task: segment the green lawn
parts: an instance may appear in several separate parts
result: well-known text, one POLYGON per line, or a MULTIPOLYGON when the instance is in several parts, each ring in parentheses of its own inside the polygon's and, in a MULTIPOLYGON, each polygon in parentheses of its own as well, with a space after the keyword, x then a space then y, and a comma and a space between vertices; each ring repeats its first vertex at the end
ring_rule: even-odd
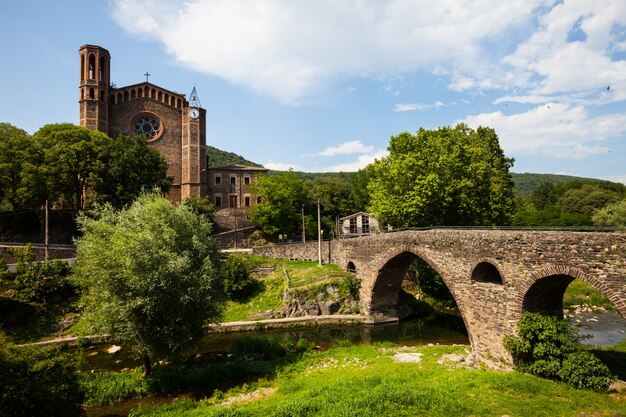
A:
POLYGON ((610 301, 606 297, 596 290, 590 285, 576 278, 567 288, 563 298, 563 304, 566 308, 575 305, 582 305, 590 307, 602 307, 606 309, 612 309, 614 308, 610 301))
POLYGON ((576 390, 565 385, 518 373, 459 368, 452 362, 437 363, 443 353, 465 353, 466 346, 411 347, 410 351, 422 353, 422 363, 394 363, 391 358, 398 348, 389 346, 350 346, 335 348, 325 352, 312 352, 304 354, 300 359, 276 368, 276 378, 243 386, 198 402, 190 399, 179 400, 168 406, 140 408, 133 411, 130 416, 334 416, 500 416, 507 415, 519 417, 590 416, 613 416, 626 413, 626 396, 622 394, 606 394, 576 390))

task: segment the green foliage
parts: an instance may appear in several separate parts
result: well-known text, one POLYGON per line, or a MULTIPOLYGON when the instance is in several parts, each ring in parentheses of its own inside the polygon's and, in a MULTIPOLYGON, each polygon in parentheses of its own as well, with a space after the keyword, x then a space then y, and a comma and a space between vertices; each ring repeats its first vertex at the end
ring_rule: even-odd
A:
POLYGON ((397 227, 447 225, 491 225, 508 223, 513 207, 512 183, 508 172, 514 160, 504 156, 494 129, 480 127, 475 131, 462 123, 453 128, 446 127, 435 130, 420 129, 415 136, 405 132, 391 137, 388 156, 373 164, 369 189, 371 195, 370 210, 376 214, 379 220, 397 227))
POLYGON ((66 261, 56 260, 41 262, 34 262, 26 264, 18 269, 15 278, 15 287, 19 298, 26 301, 44 304, 49 304, 58 303, 66 299, 76 295, 78 290, 77 286, 70 277, 71 267, 66 261))
POLYGON ((591 185, 586 184, 579 188, 572 188, 566 191, 560 201, 561 208, 568 213, 582 214, 590 218, 596 210, 609 204, 617 202, 620 198, 614 192, 601 189, 591 185))
POLYGON ((182 204, 187 206, 197 215, 203 216, 212 224, 214 224, 215 206, 209 202, 210 201, 206 198, 194 196, 191 196, 182 202, 182 204))
POLYGON ((436 300, 438 306, 445 305, 448 307, 452 307, 456 305, 454 298, 440 275, 423 260, 418 257, 410 266, 406 277, 415 285, 416 289, 415 293, 422 299, 436 300))
POLYGON ((223 167, 233 165, 241 165, 258 167, 262 167, 262 165, 252 162, 248 160, 241 156, 234 153, 221 150, 211 146, 206 147, 208 163, 208 167, 211 168, 223 167))
POLYGON ((574 327, 568 322, 560 318, 533 313, 525 312, 518 323, 518 335, 505 337, 504 344, 512 356, 517 370, 544 378, 563 381, 577 388, 585 388, 599 391, 607 389, 613 378, 609 373, 608 369, 597 360, 590 360, 591 354, 581 355, 580 337, 574 327))
POLYGON ((357 278, 355 274, 347 273, 339 283, 339 289, 340 293, 346 295, 350 293, 355 300, 359 300, 360 293, 361 281, 357 278))
POLYGON ((18 416, 77 416, 82 415, 81 403, 84 397, 78 381, 77 358, 68 354, 62 354, 56 348, 19 347, 0 339, 0 379, 2 386, 0 393, 0 415, 5 417, 18 416))
POLYGON ((138 368, 133 370, 114 373, 102 371, 91 373, 82 373, 80 379, 80 384, 85 393, 85 405, 90 406, 100 406, 113 404, 129 398, 140 397, 146 396, 152 394, 148 381, 142 378, 141 369, 138 368))
POLYGON ((532 197, 534 205, 537 210, 542 210, 549 206, 557 202, 557 197, 555 192, 553 183, 549 181, 543 181, 533 190, 532 197))
POLYGON ((563 360, 561 369, 558 372, 559 378, 566 383, 576 388, 597 391, 605 391, 608 387, 615 379, 607 367, 595 356, 589 352, 581 351, 583 352, 575 352, 569 355, 563 360))
POLYGON ((238 255, 229 255, 222 267, 224 288, 225 293, 232 298, 236 299, 248 294, 254 287, 256 281, 251 274, 251 263, 248 258, 249 257, 238 255))
POLYGON ((203 326, 207 321, 216 320, 220 313, 221 275, 217 269, 219 255, 216 243, 210 238, 211 226, 205 218, 195 215, 185 204, 175 207, 163 197, 153 194, 143 194, 128 209, 119 211, 105 207, 93 213, 91 218, 85 215, 78 220, 84 236, 77 240, 77 257, 75 273, 86 292, 83 318, 92 332, 113 334, 118 340, 132 343, 135 353, 140 356, 174 357, 203 335, 203 326))
POLYGON ((625 189, 624 185, 619 183, 615 183, 608 181, 589 178, 584 178, 564 175, 550 174, 518 173, 511 173, 511 177, 514 183, 514 186, 516 193, 525 198, 530 196, 540 183, 548 181, 552 183, 558 196, 559 192, 560 184, 568 183, 567 187, 569 188, 576 183, 592 183, 608 189, 613 189, 617 191, 621 189, 625 189))
POLYGON ((304 182, 292 171, 287 172, 280 172, 273 175, 259 177, 256 189, 257 195, 262 196, 263 202, 253 206, 249 213, 251 222, 259 226, 263 233, 268 236, 274 236, 280 233, 294 234, 301 226, 301 207, 307 203, 307 196, 304 182))
POLYGON ((43 179, 39 170, 42 160, 42 154, 31 136, 23 130, 6 123, 0 123, 0 211, 11 210, 18 210, 38 206, 44 199, 43 179))
POLYGON ((594 225, 599 226, 610 226, 623 228, 626 227, 626 199, 619 201, 619 202, 608 204, 602 208, 598 209, 595 213, 592 218, 594 225))
POLYGON ((287 352, 286 348, 273 338, 260 336, 252 336, 250 337, 241 337, 234 340, 231 344, 229 349, 230 353, 239 356, 237 357, 253 358, 274 359, 285 355, 287 352))
POLYGON ((35 256, 34 252, 30 243, 22 247, 11 247, 7 249, 7 250, 14 260, 16 265, 16 272, 19 273, 25 270, 27 265, 35 261, 35 256))
POLYGON ((121 208, 130 204, 144 191, 158 190, 162 192, 167 192, 173 180, 167 177, 167 164, 164 158, 157 150, 150 147, 143 136, 135 136, 135 137, 120 135, 116 139, 107 141, 107 146, 99 157, 102 168, 93 174, 90 186, 96 194, 96 201, 102 203, 109 203, 115 207, 121 208))

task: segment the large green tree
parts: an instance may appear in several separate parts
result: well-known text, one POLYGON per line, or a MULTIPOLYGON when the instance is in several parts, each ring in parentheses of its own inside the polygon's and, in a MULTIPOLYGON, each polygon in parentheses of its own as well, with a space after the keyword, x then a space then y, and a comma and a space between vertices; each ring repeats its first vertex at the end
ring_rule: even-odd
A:
POLYGON ((371 177, 368 188, 371 195, 370 210, 376 214, 383 223, 389 223, 396 227, 445 225, 492 225, 509 223, 513 208, 513 186, 509 173, 513 160, 504 155, 495 132, 492 128, 479 127, 475 131, 464 124, 459 124, 454 127, 445 127, 434 130, 421 129, 414 135, 406 132, 391 137, 388 156, 374 163, 370 173, 371 177))
POLYGON ((87 328, 92 332, 109 333, 117 340, 130 343, 134 353, 144 359, 146 376, 150 373, 151 357, 174 358, 202 336, 204 324, 219 317, 220 307, 221 275, 218 270, 218 248, 214 240, 210 238, 211 225, 205 217, 195 214, 188 205, 174 206, 163 197, 153 194, 143 194, 129 208, 119 211, 109 208, 100 209, 93 215, 80 217, 79 224, 84 235, 77 240, 77 256, 75 275, 86 291, 84 317, 87 328))
POLYGON ((43 153, 43 163, 41 170, 46 179, 46 187, 48 198, 62 200, 76 209, 85 209, 87 204, 87 192, 90 186, 97 183, 105 168, 106 155, 112 140, 105 134, 68 123, 45 125, 34 134, 37 145, 43 153))
POLYGON ((158 189, 163 192, 167 191, 172 181, 167 176, 167 163, 158 151, 149 147, 144 136, 133 137, 120 135, 116 139, 109 141, 107 148, 103 150, 101 170, 92 174, 92 187, 96 194, 97 201, 110 203, 115 207, 122 207, 129 204, 143 191, 158 189))
POLYGON ((43 182, 43 178, 40 174, 39 167, 42 161, 42 155, 39 148, 35 144, 31 136, 26 132, 8 123, 0 123, 0 208, 4 210, 21 210, 27 208, 39 206, 41 201, 45 200, 45 188, 43 182))
POLYGON ((301 219, 301 208, 308 203, 306 187, 303 180, 299 178, 294 171, 280 172, 267 176, 259 177, 258 184, 255 188, 257 195, 262 198, 262 203, 253 206, 250 212, 250 219, 252 223, 258 225, 263 233, 269 236, 274 236, 279 233, 293 234, 300 229, 301 219))

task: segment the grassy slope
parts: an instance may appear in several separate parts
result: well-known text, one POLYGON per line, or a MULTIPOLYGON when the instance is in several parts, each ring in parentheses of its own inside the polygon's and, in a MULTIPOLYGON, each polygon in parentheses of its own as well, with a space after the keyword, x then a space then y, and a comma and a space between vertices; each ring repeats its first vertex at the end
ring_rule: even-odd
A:
POLYGON ((189 400, 182 400, 165 407, 145 408, 133 411, 133 416, 322 416, 413 416, 417 415, 436 416, 579 416, 583 415, 608 416, 626 413, 625 397, 575 390, 565 385, 518 373, 479 370, 457 369, 453 363, 438 364, 437 360, 445 353, 463 353, 467 347, 426 347, 410 349, 424 354, 421 363, 395 363, 390 359, 396 350, 372 346, 352 346, 305 354, 302 359, 283 368, 273 381, 237 388, 230 395, 253 391, 261 386, 271 387, 263 398, 226 406, 219 404, 223 399, 210 399, 200 403, 189 400))
POLYGON ((283 295, 286 284, 283 268, 289 277, 292 288, 298 288, 310 285, 318 285, 323 283, 340 282, 347 274, 336 265, 327 263, 320 268, 315 261, 296 261, 267 259, 256 256, 251 256, 252 261, 257 267, 274 266, 274 271, 261 279, 261 284, 256 292, 250 297, 236 301, 227 301, 223 318, 223 322, 236 321, 244 321, 257 319, 261 313, 273 309, 278 309, 282 306, 283 295))

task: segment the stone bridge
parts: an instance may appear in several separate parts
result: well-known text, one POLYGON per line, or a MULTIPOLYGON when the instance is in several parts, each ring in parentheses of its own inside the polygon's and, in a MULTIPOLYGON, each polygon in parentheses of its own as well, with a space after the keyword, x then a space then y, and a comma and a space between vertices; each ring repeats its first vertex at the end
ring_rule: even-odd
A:
MULTIPOLYGON (((524 311, 562 316, 563 295, 567 286, 576 278, 589 284, 608 298, 621 316, 626 318, 626 234, 616 233, 509 230, 445 229, 428 229, 379 234, 360 238, 323 242, 323 256, 325 261, 335 263, 348 270, 354 270, 361 283, 360 300, 363 313, 375 320, 392 318, 396 313, 400 285, 409 266, 417 258, 421 258, 440 274, 455 299, 464 322, 476 360, 492 368, 509 368, 512 360, 503 345, 503 336, 515 333, 517 322, 524 311)), ((254 252, 267 257, 298 259, 317 259, 317 242, 261 248, 254 252)))

